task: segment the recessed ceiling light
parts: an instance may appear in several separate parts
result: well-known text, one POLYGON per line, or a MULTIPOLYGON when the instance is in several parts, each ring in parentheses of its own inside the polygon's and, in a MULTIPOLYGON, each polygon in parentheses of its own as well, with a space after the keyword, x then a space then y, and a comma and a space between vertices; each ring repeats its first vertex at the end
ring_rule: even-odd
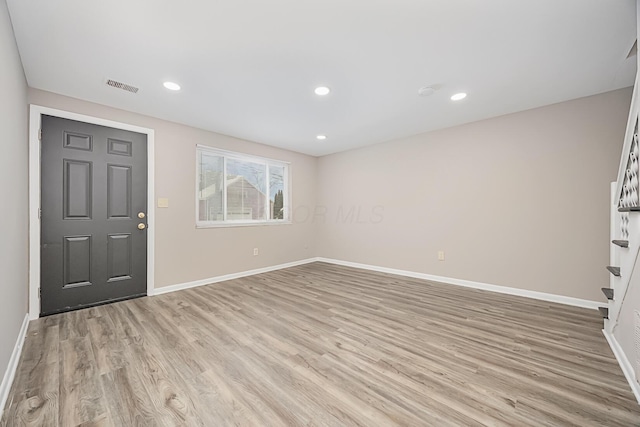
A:
POLYGON ((323 86, 322 86, 315 88, 315 90, 314 91, 316 95, 323 96, 328 95, 331 91, 329 87, 323 86))
POLYGON ((326 135, 318 135, 317 134, 316 139, 321 140, 325 140, 327 139, 326 135))
POLYGON ((182 88, 178 84, 173 82, 168 81, 163 83, 163 86, 168 89, 174 91, 178 91, 182 88))
POLYGON ((463 92, 455 94, 452 97, 451 95, 451 100, 456 101, 462 100, 462 99, 466 98, 467 94, 463 92))

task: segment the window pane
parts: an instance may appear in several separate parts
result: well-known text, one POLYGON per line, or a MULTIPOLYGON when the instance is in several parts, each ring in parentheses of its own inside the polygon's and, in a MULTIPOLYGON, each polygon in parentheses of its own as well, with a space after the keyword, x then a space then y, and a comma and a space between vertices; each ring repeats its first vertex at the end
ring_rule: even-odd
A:
POLYGON ((202 221, 220 221, 224 220, 223 213, 223 181, 224 161, 223 157, 217 155, 200 152, 199 162, 200 164, 199 187, 199 219, 202 221))
POLYGON ((207 227, 243 225, 253 223, 268 223, 272 221, 289 221, 287 207, 290 202, 287 194, 289 187, 288 165, 284 162, 274 161, 257 157, 197 146, 197 227, 207 227))
POLYGON ((271 214, 270 219, 281 220, 285 218, 284 193, 284 180, 285 168, 282 166, 277 166, 269 165, 269 184, 270 210, 271 214))
POLYGON ((267 220, 266 197, 266 165, 243 160, 233 159, 229 158, 227 161, 227 220, 267 220))

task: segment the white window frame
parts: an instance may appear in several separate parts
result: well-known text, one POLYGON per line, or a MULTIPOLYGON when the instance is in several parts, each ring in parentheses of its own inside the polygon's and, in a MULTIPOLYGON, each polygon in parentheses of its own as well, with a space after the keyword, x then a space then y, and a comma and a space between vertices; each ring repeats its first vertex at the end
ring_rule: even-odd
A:
POLYGON ((291 224, 291 199, 290 194, 291 166, 288 162, 257 156, 219 149, 213 147, 197 144, 196 149, 195 206, 195 210, 196 228, 211 228, 245 226, 276 225, 291 224), (270 166, 284 167, 283 204, 284 219, 250 220, 227 220, 227 193, 226 189, 227 171, 227 159, 232 159, 250 162, 265 165, 267 183, 265 192, 267 212, 268 216, 271 216, 270 200, 269 171, 270 166), (199 207, 200 161, 200 153, 206 153, 215 155, 223 158, 223 217, 224 219, 220 221, 204 221, 199 218, 199 207))

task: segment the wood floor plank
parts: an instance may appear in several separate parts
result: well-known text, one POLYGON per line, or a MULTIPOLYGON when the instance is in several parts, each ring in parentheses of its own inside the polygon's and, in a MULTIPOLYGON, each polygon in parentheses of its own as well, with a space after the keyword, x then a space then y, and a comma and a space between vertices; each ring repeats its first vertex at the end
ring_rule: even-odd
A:
POLYGON ((141 381, 138 372, 126 367, 121 368, 110 371, 101 375, 101 383, 109 412, 109 420, 112 425, 125 426, 153 426, 157 424, 151 400, 141 381))
MULTIPOLYGON (((75 426, 90 423, 96 424, 107 417, 106 406, 100 382, 98 369, 92 349, 90 338, 86 336, 82 337, 71 332, 68 339, 60 341, 59 358, 59 403, 60 407, 58 416, 59 424, 63 426, 75 426)), ((75 326, 82 322, 84 326, 86 332, 86 323, 80 321, 80 316, 75 316, 74 322, 75 326)))
POLYGON ((602 321, 596 311, 507 295, 321 263, 316 263, 149 298, 143 298, 52 316, 32 322, 0 426, 367 426, 640 426, 640 409, 601 331, 602 321))
MULTIPOLYGON (((126 355, 132 369, 136 370, 151 401, 154 411, 154 420, 161 425, 203 425, 198 416, 194 411, 192 399, 183 383, 183 379, 177 374, 172 363, 167 360, 164 343, 148 331, 153 330, 137 320, 130 308, 133 301, 122 303, 114 304, 110 313, 114 315, 114 320, 121 325, 120 332, 131 338, 126 347, 126 355)), ((148 320, 153 323, 153 319, 148 320)))
POLYGON ((9 424, 9 420, 18 420, 19 425, 30 426, 54 426, 58 424, 58 417, 59 407, 58 402, 59 380, 58 352, 59 338, 59 326, 56 318, 50 317, 32 322, 28 330, 20 362, 6 408, 0 425, 9 424), (14 388, 19 385, 20 390, 14 388), (44 377, 48 381, 43 381, 44 377))
MULTIPOLYGON (((116 328, 110 316, 105 315, 103 316, 94 316, 87 319, 88 332, 91 339, 92 348, 95 358, 99 375, 104 375, 127 366, 128 364, 124 351, 124 343, 116 337, 116 328)), ((104 307, 97 307, 93 313, 104 312, 104 307)))

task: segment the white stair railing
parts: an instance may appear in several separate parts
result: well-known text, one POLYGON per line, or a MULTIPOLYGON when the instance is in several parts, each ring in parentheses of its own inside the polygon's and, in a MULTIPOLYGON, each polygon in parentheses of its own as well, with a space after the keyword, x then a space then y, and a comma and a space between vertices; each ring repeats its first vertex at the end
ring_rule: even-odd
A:
POLYGON ((613 245, 610 254, 610 265, 620 267, 620 277, 611 275, 610 286, 614 291, 614 298, 608 302, 608 320, 605 320, 605 330, 612 333, 618 323, 620 312, 628 290, 640 249, 640 140, 638 136, 640 107, 638 77, 636 77, 630 111, 626 129, 624 142, 617 180, 612 186, 611 225, 611 239, 628 241, 628 247, 622 247, 613 245))

